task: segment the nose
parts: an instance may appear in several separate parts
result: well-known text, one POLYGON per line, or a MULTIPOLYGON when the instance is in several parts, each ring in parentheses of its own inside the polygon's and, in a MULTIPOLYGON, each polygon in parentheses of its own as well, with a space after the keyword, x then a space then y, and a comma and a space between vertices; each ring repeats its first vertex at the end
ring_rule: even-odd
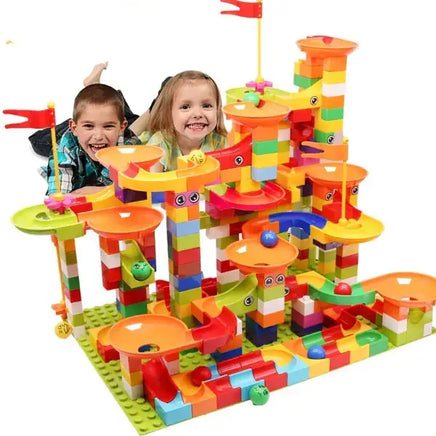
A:
POLYGON ((98 127, 95 127, 93 131, 93 136, 95 140, 98 140, 103 138, 104 136, 103 129, 98 127))

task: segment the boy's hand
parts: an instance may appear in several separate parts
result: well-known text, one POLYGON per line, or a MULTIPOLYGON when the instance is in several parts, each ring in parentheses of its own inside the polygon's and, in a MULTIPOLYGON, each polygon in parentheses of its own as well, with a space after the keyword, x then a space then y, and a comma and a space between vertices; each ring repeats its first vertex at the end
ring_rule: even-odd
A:
POLYGON ((73 195, 80 196, 94 194, 102 191, 108 188, 108 186, 86 186, 71 192, 70 194, 73 195))

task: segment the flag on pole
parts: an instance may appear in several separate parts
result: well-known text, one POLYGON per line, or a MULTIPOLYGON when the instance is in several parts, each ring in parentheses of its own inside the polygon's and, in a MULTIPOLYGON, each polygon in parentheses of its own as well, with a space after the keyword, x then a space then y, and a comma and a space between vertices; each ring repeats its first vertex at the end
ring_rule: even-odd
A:
POLYGON ((46 109, 38 111, 32 110, 3 110, 3 114, 17 115, 28 119, 19 123, 14 123, 5 125, 5 128, 35 128, 39 129, 48 127, 53 128, 55 127, 55 111, 54 107, 50 107, 46 109))
POLYGON ((222 3, 227 3, 238 7, 238 9, 225 11, 221 11, 221 14, 228 15, 235 15, 243 17, 252 18, 262 18, 262 1, 252 2, 245 2, 237 0, 221 0, 222 3))
POLYGON ((300 144, 314 148, 320 150, 317 152, 312 152, 302 153, 302 158, 311 158, 324 159, 334 161, 348 161, 348 142, 346 141, 342 144, 335 145, 310 141, 304 141, 300 144))

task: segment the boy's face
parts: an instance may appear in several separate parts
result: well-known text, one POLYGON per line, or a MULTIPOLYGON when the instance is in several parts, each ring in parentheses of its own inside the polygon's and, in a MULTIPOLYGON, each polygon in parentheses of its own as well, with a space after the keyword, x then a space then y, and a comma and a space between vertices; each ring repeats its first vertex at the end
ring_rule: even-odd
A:
POLYGON ((120 122, 116 110, 113 105, 105 104, 88 104, 83 109, 77 121, 70 120, 70 129, 77 138, 80 145, 93 161, 97 160, 95 154, 103 148, 116 146, 119 137, 124 131, 127 125, 127 121, 120 122))
POLYGON ((217 97, 213 85, 207 80, 188 80, 180 84, 174 95, 172 106, 172 118, 177 137, 179 143, 198 146, 206 135, 213 131, 217 124, 217 97))

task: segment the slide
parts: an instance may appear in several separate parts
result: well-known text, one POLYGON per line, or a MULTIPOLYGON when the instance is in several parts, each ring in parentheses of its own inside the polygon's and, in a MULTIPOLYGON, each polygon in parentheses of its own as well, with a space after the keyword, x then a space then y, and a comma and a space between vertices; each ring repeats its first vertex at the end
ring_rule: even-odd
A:
POLYGON ((155 398, 167 403, 171 402, 176 397, 178 390, 177 386, 174 383, 162 358, 156 358, 158 359, 153 359, 142 365, 143 379, 146 397, 153 405, 155 398))

